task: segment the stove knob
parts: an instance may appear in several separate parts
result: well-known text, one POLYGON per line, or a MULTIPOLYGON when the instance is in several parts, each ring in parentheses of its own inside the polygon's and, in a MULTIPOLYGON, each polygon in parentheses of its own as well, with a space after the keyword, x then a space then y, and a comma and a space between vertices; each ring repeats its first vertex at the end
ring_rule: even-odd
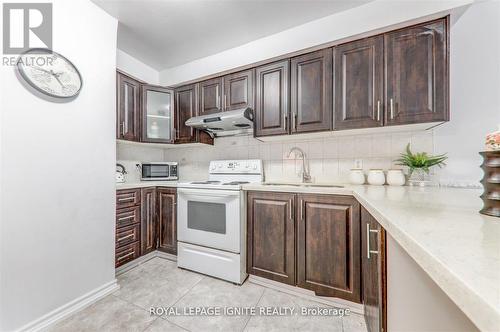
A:
POLYGON ((210 167, 211 172, 212 171, 216 169, 216 167, 213 163, 210 167))
POLYGON ((254 164, 253 166, 253 170, 257 170, 257 164, 254 164))

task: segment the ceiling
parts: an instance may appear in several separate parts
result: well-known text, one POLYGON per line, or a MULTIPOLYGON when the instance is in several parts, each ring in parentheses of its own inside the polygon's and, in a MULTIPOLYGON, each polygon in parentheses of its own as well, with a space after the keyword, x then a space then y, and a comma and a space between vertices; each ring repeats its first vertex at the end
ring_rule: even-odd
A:
POLYGON ((253 0, 147 0, 91 0, 119 20, 118 33, 118 48, 157 70, 166 69, 217 53, 316 19, 365 4, 371 0, 253 0))

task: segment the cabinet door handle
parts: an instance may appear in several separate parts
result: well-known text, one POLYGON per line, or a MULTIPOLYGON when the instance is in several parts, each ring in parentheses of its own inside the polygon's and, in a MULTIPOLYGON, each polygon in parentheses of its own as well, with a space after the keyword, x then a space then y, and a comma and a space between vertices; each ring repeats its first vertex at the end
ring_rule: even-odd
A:
POLYGON ((287 121, 288 117, 287 113, 284 113, 284 115, 283 126, 286 131, 287 128, 287 121))
POLYGON ((120 127, 120 131, 121 135, 125 135, 125 123, 123 122, 121 122, 120 127))
POLYGON ((294 113, 292 117, 292 128, 296 129, 297 123, 297 113, 294 113))
POLYGON ((371 254, 379 254, 379 252, 375 250, 371 250, 370 247, 370 233, 379 233, 379 231, 375 229, 370 229, 370 226, 367 222, 366 227, 366 233, 367 251, 367 258, 369 259, 371 258, 371 254))
POLYGON ((299 209, 299 216, 300 220, 303 220, 303 200, 300 200, 299 209))
POLYGON ((135 234, 133 233, 128 235, 117 239, 117 242, 120 242, 126 239, 134 236, 135 234))
POLYGON ((228 110, 227 98, 227 94, 225 94, 224 97, 224 110, 228 110))
POLYGON ((118 201, 120 202, 133 200, 136 198, 132 196, 133 197, 123 198, 119 198, 118 201))
POLYGON ((380 100, 378 100, 377 103, 377 121, 380 122, 380 100))
POLYGON ((394 119, 394 105, 392 97, 390 100, 390 116, 391 120, 394 119))
POLYGON ((136 215, 131 215, 129 216, 118 218, 118 221, 122 221, 134 218, 135 216, 136 215))

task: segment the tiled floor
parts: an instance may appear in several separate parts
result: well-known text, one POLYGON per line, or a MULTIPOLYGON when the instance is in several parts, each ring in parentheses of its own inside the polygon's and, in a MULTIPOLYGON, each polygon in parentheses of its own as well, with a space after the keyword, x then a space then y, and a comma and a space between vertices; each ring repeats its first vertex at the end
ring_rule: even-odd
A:
POLYGON ((296 308, 297 313, 302 308, 329 307, 302 298, 259 286, 248 282, 240 286, 185 270, 178 269, 175 262, 159 258, 154 258, 118 277, 120 290, 52 327, 49 331, 53 332, 102 331, 143 331, 147 332, 166 331, 326 331, 365 332, 366 328, 363 317, 353 314, 344 317, 332 316, 308 316, 299 314, 284 316, 264 316, 260 315, 248 316, 184 316, 164 315, 160 317, 149 314, 150 306, 173 307, 181 309, 196 307, 257 307, 296 308))

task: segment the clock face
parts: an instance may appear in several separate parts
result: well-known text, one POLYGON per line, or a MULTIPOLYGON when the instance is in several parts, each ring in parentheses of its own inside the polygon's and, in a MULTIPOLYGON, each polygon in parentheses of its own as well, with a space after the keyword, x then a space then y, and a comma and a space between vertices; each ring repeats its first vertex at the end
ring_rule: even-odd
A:
POLYGON ((18 60, 17 65, 19 71, 23 79, 36 89, 41 92, 47 95, 58 98, 70 98, 76 96, 80 92, 82 85, 82 78, 76 67, 67 59, 61 55, 48 49, 31 49, 21 55, 18 60))

